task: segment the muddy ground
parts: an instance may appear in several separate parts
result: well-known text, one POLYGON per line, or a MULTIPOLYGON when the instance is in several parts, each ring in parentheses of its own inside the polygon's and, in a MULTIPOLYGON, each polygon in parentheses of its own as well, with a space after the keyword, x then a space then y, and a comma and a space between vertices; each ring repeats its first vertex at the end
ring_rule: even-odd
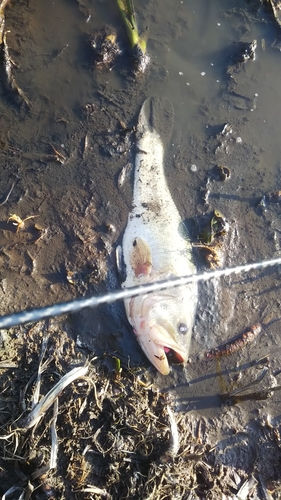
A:
MULTIPOLYGON (((11 1, 5 9, 5 31, 16 85, 25 93, 26 101, 7 81, 2 60, 0 95, 0 260, 0 313, 4 314, 119 288, 113 251, 125 227, 132 197, 132 169, 120 183, 120 171, 133 162, 133 130, 142 101, 148 96, 161 94, 170 99, 175 109, 173 140, 167 147, 166 171, 171 193, 196 242, 196 226, 215 209, 223 213, 231 228, 223 239, 221 265, 230 266, 280 255, 280 195, 263 197, 280 189, 280 28, 267 1, 227 1, 207 2, 196 0, 177 2, 143 0, 135 7, 140 28, 147 33, 151 65, 144 75, 135 76, 126 35, 115 3, 95 0, 11 1), (114 27, 121 50, 121 56, 107 68, 96 67, 89 40, 105 25, 114 27), (223 182, 216 172, 219 165, 229 169, 231 177, 223 182), (254 57, 244 57, 252 40, 258 40, 254 57), (26 221, 19 226, 12 214, 26 221)), ((148 363, 137 344, 126 319, 122 303, 1 331, 0 372, 1 379, 0 492, 3 498, 66 499, 153 499, 281 498, 280 469, 280 308, 278 267, 242 276, 228 277, 201 286, 189 364, 184 368, 176 366, 168 377, 161 377, 148 363), (23 420, 34 404, 39 368, 46 361, 40 388, 41 398, 72 368, 90 362, 88 375, 67 387, 59 398, 57 422, 58 446, 57 464, 49 471, 53 409, 49 409, 36 428, 24 430, 23 420), (256 322, 263 325, 260 335, 233 355, 207 360, 202 353, 243 332, 256 322), (174 419, 179 433, 179 445, 176 438, 174 419)), ((206 263, 197 249, 193 249, 199 271, 206 268, 206 263)))

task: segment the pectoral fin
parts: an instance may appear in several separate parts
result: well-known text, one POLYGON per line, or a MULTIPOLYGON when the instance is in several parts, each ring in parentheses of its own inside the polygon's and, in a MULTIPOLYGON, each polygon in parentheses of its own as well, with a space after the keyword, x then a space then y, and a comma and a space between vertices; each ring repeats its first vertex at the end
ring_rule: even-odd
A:
POLYGON ((144 276, 148 276, 151 272, 152 264, 152 257, 150 248, 145 241, 140 238, 135 238, 133 241, 131 253, 130 258, 130 263, 136 277, 144 276))

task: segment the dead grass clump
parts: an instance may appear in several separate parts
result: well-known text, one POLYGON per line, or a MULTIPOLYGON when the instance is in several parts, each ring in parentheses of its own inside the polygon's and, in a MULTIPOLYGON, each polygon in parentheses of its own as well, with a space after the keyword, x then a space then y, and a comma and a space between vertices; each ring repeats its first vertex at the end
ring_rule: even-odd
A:
POLYGON ((40 322, 33 327, 10 330, 9 342, 14 346, 14 356, 8 361, 18 366, 2 369, 0 451, 0 493, 3 499, 96 499, 129 500, 200 499, 234 498, 239 493, 239 498, 257 498, 257 481, 253 475, 220 463, 215 448, 211 449, 203 420, 191 418, 189 413, 176 414, 168 397, 163 395, 153 384, 146 384, 144 373, 127 369, 119 370, 116 362, 116 371, 109 373, 100 359, 87 360, 63 330, 57 321, 40 322))

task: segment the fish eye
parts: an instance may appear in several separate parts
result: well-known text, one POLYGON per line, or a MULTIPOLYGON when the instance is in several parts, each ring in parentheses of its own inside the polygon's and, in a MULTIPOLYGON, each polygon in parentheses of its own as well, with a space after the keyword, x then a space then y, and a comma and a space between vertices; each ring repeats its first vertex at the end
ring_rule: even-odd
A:
POLYGON ((187 325, 183 323, 179 323, 177 329, 178 329, 178 333, 183 334, 183 335, 187 333, 187 325))

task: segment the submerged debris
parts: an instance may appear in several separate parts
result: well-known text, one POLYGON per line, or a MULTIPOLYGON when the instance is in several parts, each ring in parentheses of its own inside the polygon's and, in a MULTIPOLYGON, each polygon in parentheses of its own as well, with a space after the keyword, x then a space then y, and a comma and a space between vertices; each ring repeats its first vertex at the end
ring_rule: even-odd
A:
POLYGON ((245 46, 243 50, 241 51, 240 58, 241 62, 244 63, 248 61, 248 60, 252 60, 255 61, 256 57, 257 40, 255 39, 249 44, 245 44, 245 46))
POLYGON ((133 47, 132 52, 133 60, 136 73, 145 73, 146 70, 150 62, 150 58, 149 56, 144 50, 141 45, 137 44, 133 47))
POLYGON ((255 39, 251 42, 241 42, 237 45, 237 49, 234 56, 234 65, 238 66, 250 60, 256 61, 255 60, 256 56, 257 40, 255 39))
POLYGON ((121 51, 117 42, 117 35, 113 28, 109 26, 103 26, 100 30, 90 37, 90 45, 93 51, 94 61, 94 66, 99 69, 111 69, 115 62, 117 57, 120 55, 121 51))
POLYGON ((276 20, 280 27, 281 25, 281 1, 279 0, 267 0, 268 2, 271 6, 274 16, 276 20))
POLYGON ((209 244, 211 245, 196 243, 192 245, 199 250, 201 254, 204 258, 205 262, 209 265, 210 269, 215 269, 219 267, 222 267, 223 263, 223 249, 222 244, 218 242, 219 243, 213 244, 209 244))
POLYGON ((260 200, 258 206, 265 208, 269 203, 280 203, 281 201, 281 190, 278 191, 272 192, 271 192, 264 195, 263 196, 260 200))
POLYGON ((255 62, 256 56, 257 40, 255 39, 250 42, 241 42, 237 43, 237 47, 234 50, 234 54, 231 62, 227 69, 227 73, 230 77, 235 79, 235 77, 239 72, 245 63, 251 60, 255 62))
POLYGON ((221 267, 223 263, 223 244, 222 237, 228 232, 229 226, 225 218, 218 210, 214 210, 203 227, 199 231, 198 238, 200 242, 192 245, 199 250, 203 255, 205 260, 208 264, 210 268, 214 269, 217 267, 221 267))
MULTIPOLYGON (((118 156, 125 155, 129 152, 131 146, 132 130, 128 129, 125 129, 119 132, 113 134, 111 133, 107 138, 101 145, 101 150, 107 154, 112 157, 118 156)), ((123 174, 120 173, 120 180, 118 180, 118 185, 120 189, 124 180, 129 171, 129 167, 127 168, 124 167, 123 174), (124 179, 122 179, 122 175, 124 175, 124 179)))
POLYGON ((225 218, 221 212, 217 210, 214 210, 209 221, 207 223, 199 233, 199 239, 201 243, 209 244, 213 242, 216 237, 225 235, 229 228, 229 226, 225 218))
MULTIPOLYGON (((118 7, 124 22, 130 45, 130 54, 132 57, 134 69, 136 74, 143 73, 145 72, 150 61, 150 58, 146 51, 146 38, 140 36, 138 30, 135 11, 132 0, 117 0, 118 7)), ((94 64, 94 68, 101 69, 111 70, 122 53, 120 46, 117 39, 117 34, 114 28, 106 25, 89 38, 90 46, 93 54, 94 64)))
POLYGON ((217 165, 213 170, 212 173, 212 178, 216 179, 214 180, 224 181, 230 178, 231 174, 231 173, 230 169, 226 166, 217 165))

